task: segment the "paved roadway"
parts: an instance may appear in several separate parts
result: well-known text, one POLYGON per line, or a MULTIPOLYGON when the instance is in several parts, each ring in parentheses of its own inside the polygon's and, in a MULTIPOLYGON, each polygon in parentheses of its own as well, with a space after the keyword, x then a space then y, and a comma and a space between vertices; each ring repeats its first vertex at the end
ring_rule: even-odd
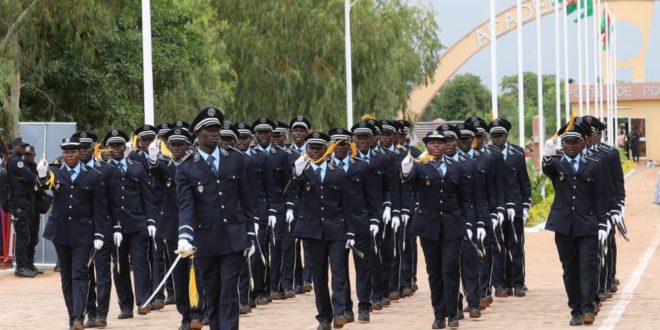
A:
MULTIPOLYGON (((657 328, 660 323, 660 314, 656 314, 651 306, 660 302, 660 254, 655 253, 660 242, 660 207, 651 202, 655 185, 658 179, 658 170, 639 167, 627 179, 626 185, 628 194, 626 216, 632 242, 626 243, 619 237, 619 255, 618 276, 622 282, 618 293, 605 304, 593 327, 604 329, 636 329, 657 328)), ((485 328, 493 329, 568 328, 569 313, 561 279, 561 269, 551 232, 526 233, 527 283, 529 290, 526 298, 497 298, 480 319, 461 321, 460 328, 466 329, 485 328)), ((1 272, 0 277, 0 329, 28 328, 41 329, 67 329, 66 312, 60 291, 59 275, 49 272, 35 279, 18 279, 10 272, 1 272)), ((433 319, 423 256, 420 260, 418 276, 420 289, 413 297, 393 303, 391 307, 372 314, 372 321, 367 324, 349 324, 343 329, 352 330, 393 329, 430 329, 433 319)), ((257 309, 240 320, 242 329, 315 329, 317 324, 314 318, 315 313, 313 293, 309 293, 290 300, 277 302, 257 309)), ((176 329, 181 322, 174 306, 129 320, 116 320, 118 310, 113 290, 108 329, 176 329)))

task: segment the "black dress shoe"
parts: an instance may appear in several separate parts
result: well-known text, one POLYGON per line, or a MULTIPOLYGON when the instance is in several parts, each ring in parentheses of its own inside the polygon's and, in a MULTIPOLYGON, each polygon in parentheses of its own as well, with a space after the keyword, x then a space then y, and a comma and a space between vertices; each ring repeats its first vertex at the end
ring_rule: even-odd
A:
POLYGON ((95 326, 98 328, 104 328, 108 325, 107 324, 106 316, 97 316, 95 319, 95 326))
POLYGON ((497 297, 504 298, 508 297, 508 293, 506 289, 502 288, 496 288, 495 295, 497 297))
POLYGON ((304 282, 302 288, 305 293, 310 292, 314 289, 313 288, 312 283, 308 282, 304 282))
POLYGON ((379 302, 378 301, 374 301, 373 303, 372 301, 371 310, 374 311, 379 311, 383 309, 383 305, 379 302))
MULTIPOLYGON (((203 320, 193 318, 190 323, 190 329, 193 330, 200 330, 202 329, 204 325, 203 320)), ((208 323, 207 324, 208 326, 208 323)))
POLYGON ((455 328, 459 327, 459 321, 457 317, 455 316, 449 316, 448 319, 447 326, 451 328, 455 328))
POLYGON ((284 297, 283 293, 276 292, 272 292, 270 296, 271 299, 274 300, 282 300, 284 297))
POLYGON ((121 311, 119 315, 118 314, 118 319, 126 319, 133 318, 134 316, 132 311, 126 310, 125 311, 121 311))
POLYGON ((347 323, 351 323, 355 320, 353 311, 346 311, 344 312, 344 316, 347 320, 347 323))
POLYGON ((142 307, 138 307, 138 315, 145 315, 149 314, 153 307, 152 304, 147 305, 149 306, 142 307), (152 307, 150 307, 151 305, 152 307))
POLYGON ((506 291, 508 296, 512 296, 514 292, 513 293, 513 288, 507 288, 506 291))
POLYGON ((461 320, 465 318, 464 313, 464 311, 463 310, 459 310, 457 315, 457 319, 460 320, 461 320))
POLYGON ((575 315, 577 316, 573 316, 569 322, 569 325, 572 326, 579 326, 583 325, 583 322, 582 315, 575 315))
POLYGON ((256 300, 256 305, 268 305, 269 303, 269 301, 268 297, 264 296, 258 296, 256 300))
POLYGON ((493 303, 493 299, 492 295, 490 296, 489 296, 486 298, 488 302, 489 305, 493 303))
POLYGON ((444 318, 442 319, 435 319, 432 325, 432 329, 442 329, 446 328, 446 323, 444 318))
POLYGON ((16 277, 25 278, 34 278, 37 274, 38 273, 26 267, 20 267, 22 268, 17 268, 15 271, 15 275, 16 277))
POLYGON ((481 312, 479 308, 470 308, 469 311, 469 317, 472 318, 480 318, 481 316, 481 312))
POLYGON ((250 298, 248 304, 249 307, 252 308, 256 308, 257 306, 255 299, 250 298))
POLYGON ((369 311, 365 310, 361 310, 358 314, 358 321, 361 322, 369 322, 370 320, 370 316, 369 311))
POLYGON ((53 271, 56 272, 60 272, 60 270, 59 263, 58 263, 54 266, 53 271))
POLYGON ((320 322, 317 328, 317 330, 330 330, 331 328, 331 326, 329 322, 322 321, 324 322, 320 322))
POLYGON ((172 295, 168 295, 168 297, 164 300, 165 305, 169 305, 176 304, 176 297, 173 293, 172 295))
POLYGON ((398 301, 400 298, 400 293, 395 291, 389 293, 389 300, 392 301, 398 301))
POLYGON ((240 305, 239 308, 239 312, 242 316, 243 315, 247 314, 251 312, 251 308, 247 305, 240 305))
POLYGON ((34 264, 31 264, 27 267, 37 273, 39 275, 41 275, 45 273, 34 266, 34 264))
POLYGON ((582 314, 582 319, 585 325, 590 325, 594 323, 595 319, 595 317, 593 313, 587 312, 582 314))
POLYGON ((204 318, 202 320, 202 325, 207 326, 209 325, 209 321, 208 316, 204 316, 204 318))
POLYGON ((72 328, 75 330, 84 330, 85 328, 84 324, 82 319, 76 319, 73 324, 72 328))
POLYGON ((348 322, 347 318, 343 315, 337 315, 339 316, 335 316, 333 323, 333 328, 338 329, 343 328, 344 325, 348 323, 348 322))
POLYGON ((407 287, 402 290, 402 296, 405 297, 409 297, 413 296, 414 293, 412 289, 407 287))
POLYGON ((284 298, 287 299, 291 299, 295 298, 296 295, 294 291, 290 290, 285 290, 284 293, 284 298))
POLYGON ((303 294, 306 292, 302 289, 304 288, 300 285, 296 285, 294 290, 295 294, 303 294))
POLYGON ((96 327, 96 316, 92 315, 87 315, 87 319, 84 324, 84 327, 87 328, 91 328, 96 327))
POLYGON ((390 306, 391 303, 389 299, 387 298, 382 298, 381 300, 381 304, 383 307, 387 307, 390 306))
POLYGON ((190 326, 190 322, 186 321, 183 321, 178 329, 179 330, 191 330, 190 326))
POLYGON ((517 297, 525 297, 526 295, 526 291, 522 288, 516 288, 514 291, 514 296, 517 297))
POLYGON ((154 307, 150 309, 153 310, 159 310, 164 308, 165 307, 165 303, 164 300, 160 299, 155 299, 153 303, 151 305, 154 307))
POLYGON ((413 288, 411 288, 413 292, 416 292, 418 289, 418 285, 414 282, 413 281, 412 287, 413 288))

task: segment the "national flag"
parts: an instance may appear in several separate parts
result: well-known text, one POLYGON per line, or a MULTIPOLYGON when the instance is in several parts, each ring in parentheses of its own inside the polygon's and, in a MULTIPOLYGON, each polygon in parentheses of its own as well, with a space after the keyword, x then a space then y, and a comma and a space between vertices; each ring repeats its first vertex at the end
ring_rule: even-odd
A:
POLYGON ((609 45, 610 41, 610 37, 612 32, 614 28, 612 24, 611 23, 611 18, 610 13, 605 11, 605 9, 603 9, 603 14, 601 20, 600 28, 601 38, 601 43, 604 51, 606 51, 609 45))
MULTIPOLYGON (((580 7, 581 11, 580 16, 582 18, 593 16, 594 12, 593 0, 580 0, 580 7)), ((578 0, 568 0, 566 3, 566 11, 567 15, 570 15, 578 9, 578 0)))

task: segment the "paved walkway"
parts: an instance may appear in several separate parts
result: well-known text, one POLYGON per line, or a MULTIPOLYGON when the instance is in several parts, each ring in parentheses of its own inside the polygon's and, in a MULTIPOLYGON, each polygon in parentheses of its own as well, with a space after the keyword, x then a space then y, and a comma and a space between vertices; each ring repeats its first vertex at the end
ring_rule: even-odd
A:
MULTIPOLYGON (((660 242, 660 206, 651 203, 655 184, 658 178, 658 170, 639 167, 627 180, 626 185, 628 191, 626 218, 630 233, 631 242, 627 243, 618 237, 619 253, 618 276, 621 281, 620 289, 613 299, 606 302, 593 327, 605 329, 636 329, 657 328, 660 323, 660 314, 647 306, 660 303, 660 254, 655 253, 660 242)), ((497 298, 480 319, 461 321, 460 327, 465 329, 486 328, 493 329, 568 328, 569 313, 561 279, 561 269, 551 233, 543 231, 536 233, 528 233, 526 238, 527 282, 529 292, 526 298, 497 298)), ((49 272, 35 279, 19 279, 7 272, 0 274, 0 329, 26 328, 43 329, 67 329, 66 312, 59 288, 59 275, 49 272)), ((367 324, 349 324, 343 329, 352 330, 391 329, 429 329, 433 319, 423 258, 420 258, 419 277, 420 289, 415 296, 395 303, 390 307, 372 314, 372 321, 367 324)), ((314 295, 309 293, 292 300, 278 302, 259 308, 249 315, 240 319, 242 329, 316 329, 314 295)), ((179 324, 179 318, 174 306, 168 306, 163 310, 129 320, 115 320, 118 310, 115 296, 113 291, 108 329, 176 329, 179 324)))

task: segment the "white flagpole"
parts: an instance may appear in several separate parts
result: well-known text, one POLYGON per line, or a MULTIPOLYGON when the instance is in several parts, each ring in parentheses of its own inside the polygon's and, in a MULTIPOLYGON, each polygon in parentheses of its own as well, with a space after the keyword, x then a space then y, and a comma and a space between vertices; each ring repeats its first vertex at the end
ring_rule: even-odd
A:
POLYGON ((569 78, 568 47, 568 16, 566 6, 564 6, 563 11, 563 39, 564 71, 564 76, 565 80, 564 84, 565 116, 565 120, 569 122, 570 114, 569 86, 569 78))
POLYGON ((350 0, 345 0, 345 55, 346 77, 346 94, 347 116, 347 129, 350 129, 353 125, 353 111, 352 70, 351 40, 350 18, 351 2, 350 0))
POLYGON ((491 92, 492 114, 493 118, 498 118, 499 116, 497 94, 498 89, 497 78, 497 71, 496 66, 497 66, 496 31, 495 0, 490 0, 490 20, 489 24, 490 34, 490 46, 491 68, 491 92))
POLYGON ((539 164, 542 164, 545 131, 543 101, 543 90, 542 79, 543 79, 542 60, 541 27, 541 8, 540 1, 536 1, 536 35, 537 57, 537 102, 539 122, 539 134, 538 138, 539 148, 539 164))
POLYGON ((584 86, 586 86, 586 97, 585 101, 586 107, 586 113, 588 116, 591 112, 590 95, 590 90, 589 59, 590 52, 589 51, 589 44, 588 11, 588 2, 585 2, 582 11, 583 13, 578 14, 584 16, 582 20, 583 27, 584 57, 584 75, 585 81, 584 86))
POLYGON ((523 27, 522 4, 522 0, 517 0, 517 53, 518 61, 517 65, 518 75, 518 117, 519 139, 519 145, 524 147, 525 141, 525 120, 524 97, 523 61, 523 27))
POLYGON ((616 15, 614 15, 614 30, 612 34, 612 39, 613 67, 614 89, 614 103, 613 126, 613 130, 612 132, 614 140, 612 142, 611 146, 616 147, 618 132, 618 82, 617 80, 618 74, 617 70, 618 66, 617 45, 618 33, 618 27, 616 23, 616 15))
MULTIPOLYGON (((599 118, 602 122, 603 120, 605 109, 605 99, 604 90, 603 83, 604 85, 603 67, 604 63, 603 56, 603 50, 599 48, 598 50, 598 69, 599 77, 598 86, 600 98, 599 103, 599 118)), ((608 21, 607 13, 603 13, 604 8, 601 1, 602 0, 598 0, 598 11, 602 21, 604 15, 606 22, 606 26, 608 21)), ((600 47, 601 38, 600 33, 598 34, 599 40, 599 47, 600 47)))
POLYGON ((561 90, 560 83, 561 79, 560 66, 560 62, 559 21, 559 5, 556 0, 554 2, 554 25, 555 49, 555 78, 556 110, 556 127, 555 131, 559 130, 561 126, 561 90))
POLYGON ((143 52, 143 67, 144 111, 144 123, 152 125, 154 124, 154 112, 153 89, 152 64, 152 54, 151 29, 150 0, 142 0, 142 30, 143 52))
POLYGON ((582 65, 582 27, 580 14, 582 10, 581 9, 581 4, 582 0, 577 0, 577 27, 578 31, 577 35, 578 65, 578 85, 577 83, 578 88, 579 108, 579 115, 582 116, 584 115, 583 102, 583 80, 582 76, 583 72, 582 65))
POLYGON ((598 28, 599 20, 599 14, 597 4, 593 4, 595 13, 592 18, 593 22, 593 47, 594 47, 592 56, 593 64, 593 72, 594 78, 593 82, 594 100, 594 116, 598 118, 599 112, 599 97, 597 85, 598 83, 598 42, 599 32, 598 28))
MULTIPOLYGON (((607 57, 606 55, 607 63, 607 100, 607 118, 606 120, 608 133, 607 136, 607 143, 610 144, 611 142, 611 129, 612 107, 612 97, 613 99, 612 90, 612 75, 611 68, 612 64, 611 51, 611 46, 610 37, 611 39, 610 30, 610 26, 606 26, 606 45, 607 57)), ((609 12, 609 7, 607 1, 605 4, 606 8, 606 12, 610 13, 609 12)))

